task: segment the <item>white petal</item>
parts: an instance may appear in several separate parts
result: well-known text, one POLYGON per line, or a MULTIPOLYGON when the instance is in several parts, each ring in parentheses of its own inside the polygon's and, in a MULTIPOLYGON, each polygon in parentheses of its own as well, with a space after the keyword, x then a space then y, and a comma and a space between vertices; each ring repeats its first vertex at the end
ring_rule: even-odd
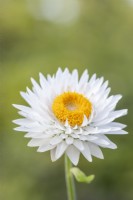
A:
POLYGON ((62 141, 64 142, 61 142, 61 143, 57 145, 55 156, 57 159, 61 157, 67 148, 69 146, 65 143, 67 142, 62 141))
POLYGON ((61 135, 62 139, 65 139, 69 136, 63 133, 61 135))
POLYGON ((52 162, 56 161, 57 159, 55 156, 56 148, 55 148, 51 150, 50 153, 51 158, 52 162))
POLYGON ((71 134, 73 131, 71 127, 67 127, 65 131, 65 134, 70 135, 71 135, 71 134))
POLYGON ((95 126, 99 126, 107 124, 111 122, 117 118, 118 118, 127 114, 128 110, 126 109, 122 109, 124 110, 113 111, 110 113, 108 117, 98 122, 94 122, 95 126))
POLYGON ((30 105, 31 105, 31 101, 29 95, 28 94, 24 92, 20 92, 21 95, 26 102, 30 105))
POLYGON ((98 137, 97 135, 88 135, 86 136, 88 141, 93 141, 99 138, 98 137))
POLYGON ((47 80, 51 85, 53 81, 53 80, 52 76, 49 74, 47 74, 47 80))
POLYGON ((116 144, 115 144, 111 141, 104 135, 99 135, 99 138, 93 141, 93 143, 98 145, 102 147, 108 148, 115 149, 117 148, 116 144))
POLYGON ((26 106, 21 105, 13 104, 14 107, 27 113, 29 113, 31 110, 31 108, 26 106))
POLYGON ((122 97, 122 95, 115 95, 113 99, 112 100, 111 105, 110 103, 109 107, 112 111, 116 106, 116 105, 122 97))
POLYGON ((106 109, 98 113, 97 114, 93 119, 93 122, 99 122, 105 119, 109 116, 109 113, 106 109))
POLYGON ((89 143, 89 147, 91 154, 92 155, 98 158, 103 159, 104 158, 103 154, 101 150, 98 146, 94 144, 89 142, 88 145, 89 143))
POLYGON ((35 138, 37 139, 31 139, 27 146, 34 147, 44 145, 42 144, 48 145, 50 140, 51 139, 43 139, 45 140, 41 139, 35 138))
POLYGON ((64 125, 64 126, 69 128, 70 130, 70 126, 68 121, 67 119, 64 125))
POLYGON ((85 135, 80 135, 80 137, 79 137, 81 141, 86 141, 87 140, 87 136, 85 135))
MULTIPOLYGON (((117 145, 115 143, 111 142, 108 146, 105 146, 106 148, 115 149, 117 149, 117 145)), ((102 146, 102 145, 101 144, 101 146, 102 146)), ((103 147, 104 147, 104 146, 103 146, 103 147)))
POLYGON ((128 126, 126 125, 121 123, 115 122, 111 122, 113 123, 108 124, 108 126, 115 127, 120 127, 122 129, 128 126))
POLYGON ((107 82, 106 80, 100 88, 97 94, 98 95, 95 95, 94 99, 93 97, 93 102, 98 103, 98 105, 101 100, 103 101, 101 102, 105 101, 105 100, 108 95, 110 91, 110 88, 107 89, 108 84, 108 80, 107 82))
POLYGON ((45 127, 40 125, 39 126, 36 122, 34 123, 33 123, 29 125, 25 126, 27 125, 23 126, 21 126, 14 129, 18 131, 29 132, 44 132, 45 131, 45 127))
POLYGON ((125 134, 128 134, 128 132, 124 130, 121 130, 117 131, 110 131, 104 134, 123 134, 121 135, 125 134))
POLYGON ((80 137, 80 135, 73 133, 70 135, 75 139, 81 138, 80 137))
POLYGON ((67 137, 69 138, 65 138, 67 139, 65 140, 68 145, 73 144, 74 139, 71 137, 67 137))
POLYGON ((92 90, 94 95, 95 94, 96 94, 100 88, 102 84, 104 79, 103 80, 103 76, 102 78, 96 80, 95 83, 94 83, 92 88, 94 89, 92 90))
POLYGON ((62 74, 62 69, 60 68, 59 67, 56 73, 56 77, 57 81, 61 78, 62 74))
POLYGON ((98 127, 94 127, 89 126, 85 127, 85 132, 86 130, 85 135, 92 134, 99 133, 99 131, 98 127))
POLYGON ((31 77, 31 81, 33 85, 33 89, 36 94, 39 94, 41 91, 41 89, 38 83, 32 78, 31 77))
POLYGON ((56 128, 62 131, 65 131, 65 127, 61 124, 59 122, 55 122, 55 128, 56 128))
POLYGON ((72 72, 72 80, 74 81, 75 85, 75 87, 78 83, 78 73, 77 69, 74 69, 72 72))
POLYGON ((47 145, 43 145, 41 146, 37 149, 37 152, 43 152, 48 151, 54 148, 55 148, 55 146, 48 144, 50 145, 45 146, 47 145))
POLYGON ((29 124, 33 123, 33 121, 23 118, 19 119, 13 120, 13 124, 14 123, 18 125, 31 125, 29 124))
POLYGON ((77 139, 75 139, 73 144, 74 144, 75 147, 81 151, 85 150, 84 149, 84 147, 83 142, 77 139))
POLYGON ((111 112, 110 117, 111 117, 115 118, 113 119, 118 118, 122 116, 127 115, 128 110, 126 109, 122 109, 124 110, 120 110, 111 112))
POLYGON ((76 124, 73 128, 74 130, 78 129, 78 126, 76 124))
POLYGON ((108 96, 111 90, 111 88, 107 88, 101 96, 101 93, 99 93, 99 98, 98 98, 94 97, 97 95, 92 96, 90 100, 92 100, 92 103, 93 101, 96 105, 95 106, 98 112, 103 111, 101 110, 105 110, 103 109, 108 105, 109 105, 112 100, 113 96, 111 96, 107 99, 108 96), (96 100, 94 99, 96 98, 96 100))
POLYGON ((87 142, 84 142, 83 146, 84 144, 84 150, 82 152, 83 155, 88 161, 92 162, 91 152, 90 151, 89 146, 87 142))
POLYGON ((65 68, 64 72, 63 73, 65 81, 66 80, 68 80, 70 76, 70 73, 68 68, 65 68))
MULTIPOLYGON (((97 137, 94 141, 93 139, 93 143, 99 144, 103 145, 108 146, 110 143, 109 139, 104 135, 99 135, 99 137, 97 137)), ((98 136, 98 135, 97 134, 97 136, 98 136)))
POLYGON ((42 73, 39 73, 40 80, 40 84, 43 89, 47 88, 49 84, 45 77, 44 77, 42 73))
POLYGON ((96 74, 93 74, 93 75, 90 80, 89 83, 89 85, 91 85, 95 82, 96 78, 96 74))
POLYGON ((81 127, 87 126, 89 122, 86 116, 87 115, 84 115, 84 119, 82 124, 81 127))
POLYGON ((45 139, 46 138, 47 139, 52 137, 52 135, 47 134, 40 132, 41 133, 37 132, 29 132, 23 136, 27 138, 32 138, 37 139, 35 138, 41 139, 45 139))
POLYGON ((74 165, 77 165, 79 161, 80 152, 77 148, 72 145, 71 145, 67 148, 66 153, 67 155, 71 161, 74 165))
POLYGON ((62 138, 61 137, 57 135, 58 136, 54 136, 51 140, 50 143, 51 145, 55 145, 59 144, 62 140, 62 138))
POLYGON ((28 132, 30 130, 24 127, 20 127, 22 126, 14 128, 15 131, 28 132))
POLYGON ((92 125, 97 126, 102 126, 107 124, 113 121, 114 119, 112 116, 111 118, 107 118, 98 122, 94 122, 94 124, 92 125))
POLYGON ((87 83, 89 77, 88 72, 89 71, 85 70, 82 75, 79 81, 79 86, 81 86, 85 83, 87 83))
POLYGON ((109 82, 107 81, 105 81, 102 86, 101 89, 102 92, 105 91, 107 87, 109 82))

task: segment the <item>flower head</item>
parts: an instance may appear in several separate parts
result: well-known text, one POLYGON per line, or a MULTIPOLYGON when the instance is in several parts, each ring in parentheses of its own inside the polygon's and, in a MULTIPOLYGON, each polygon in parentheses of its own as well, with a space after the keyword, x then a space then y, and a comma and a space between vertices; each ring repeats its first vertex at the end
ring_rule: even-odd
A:
POLYGON ((73 70, 71 74, 67 68, 63 71, 59 68, 56 74, 52 76, 48 75, 46 79, 40 72, 40 85, 33 79, 31 79, 33 86, 31 91, 28 87, 26 92, 21 92, 21 95, 30 106, 14 105, 19 110, 19 114, 24 117, 13 121, 20 126, 14 130, 27 132, 26 133, 25 137, 32 138, 28 144, 28 146, 35 147, 35 146, 39 147, 37 152, 44 152, 50 150, 51 157, 52 161, 59 159, 65 152, 75 166, 78 163, 81 152, 88 161, 92 161, 92 155, 102 159, 103 155, 100 147, 114 149, 117 147, 114 143, 110 141, 106 135, 113 134, 124 134, 128 133, 122 129, 126 127, 126 125, 119 123, 113 121, 117 118, 127 114, 127 109, 119 110, 115 110, 117 102, 123 97, 121 95, 109 96, 110 90, 108 86, 108 81, 104 81, 103 77, 101 78, 97 78, 95 73, 90 79, 86 69, 79 80, 77 69, 73 70))

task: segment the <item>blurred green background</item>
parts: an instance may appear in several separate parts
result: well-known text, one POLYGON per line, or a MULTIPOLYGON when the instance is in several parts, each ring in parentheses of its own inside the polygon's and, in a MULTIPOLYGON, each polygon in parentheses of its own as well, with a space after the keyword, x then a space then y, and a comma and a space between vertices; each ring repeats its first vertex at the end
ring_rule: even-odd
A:
POLYGON ((1 34, 0 45, 0 145, 0 200, 30 200, 66 200, 66 192, 64 174, 64 163, 63 156, 58 162, 52 163, 49 156, 49 152, 45 153, 37 153, 35 148, 29 148, 26 146, 29 140, 23 137, 23 133, 16 132, 12 129, 16 126, 11 122, 18 117, 17 111, 12 107, 11 103, 26 104, 19 95, 19 91, 25 90, 26 86, 31 87, 30 77, 34 77, 38 81, 38 73, 41 72, 45 75, 48 73, 54 74, 59 66, 63 68, 67 67, 71 70, 77 68, 81 74, 86 67, 91 75, 96 72, 99 76, 103 76, 108 79, 112 88, 111 94, 123 93, 123 98, 117 108, 129 108, 129 115, 117 121, 128 124, 127 130, 131 134, 122 136, 109 136, 118 146, 117 150, 102 149, 106 159, 102 160, 94 158, 92 163, 87 162, 81 155, 79 166, 83 170, 88 174, 95 174, 96 178, 91 185, 81 184, 76 183, 78 196, 78 200, 133 200, 133 137, 132 132, 133 124, 132 120, 133 106, 133 74, 133 1, 131 0, 67 0, 4 0, 0 0, 0 30, 1 34))

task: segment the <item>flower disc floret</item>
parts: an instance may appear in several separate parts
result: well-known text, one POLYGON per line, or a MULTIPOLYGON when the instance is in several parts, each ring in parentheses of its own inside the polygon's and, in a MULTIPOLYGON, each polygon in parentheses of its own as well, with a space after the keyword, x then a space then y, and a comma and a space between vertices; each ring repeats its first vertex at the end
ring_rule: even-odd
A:
POLYGON ((68 121, 68 123, 73 127, 76 125, 80 126, 83 122, 84 118, 84 114, 88 119, 91 114, 92 109, 92 105, 90 101, 82 95, 75 92, 66 92, 60 95, 55 98, 52 105, 52 109, 55 115, 60 122, 65 123, 67 119, 68 121))

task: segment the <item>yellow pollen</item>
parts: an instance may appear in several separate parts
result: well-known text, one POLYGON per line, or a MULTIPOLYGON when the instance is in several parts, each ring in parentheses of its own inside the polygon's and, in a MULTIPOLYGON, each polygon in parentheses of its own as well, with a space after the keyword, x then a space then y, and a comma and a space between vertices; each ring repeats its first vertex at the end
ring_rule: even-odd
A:
POLYGON ((92 105, 90 101, 85 97, 82 95, 75 92, 66 92, 56 97, 53 102, 52 107, 53 112, 56 117, 61 123, 65 123, 67 119, 70 126, 74 127, 76 125, 80 126, 83 122, 84 118, 84 114, 88 119, 91 114, 92 110, 92 105))

